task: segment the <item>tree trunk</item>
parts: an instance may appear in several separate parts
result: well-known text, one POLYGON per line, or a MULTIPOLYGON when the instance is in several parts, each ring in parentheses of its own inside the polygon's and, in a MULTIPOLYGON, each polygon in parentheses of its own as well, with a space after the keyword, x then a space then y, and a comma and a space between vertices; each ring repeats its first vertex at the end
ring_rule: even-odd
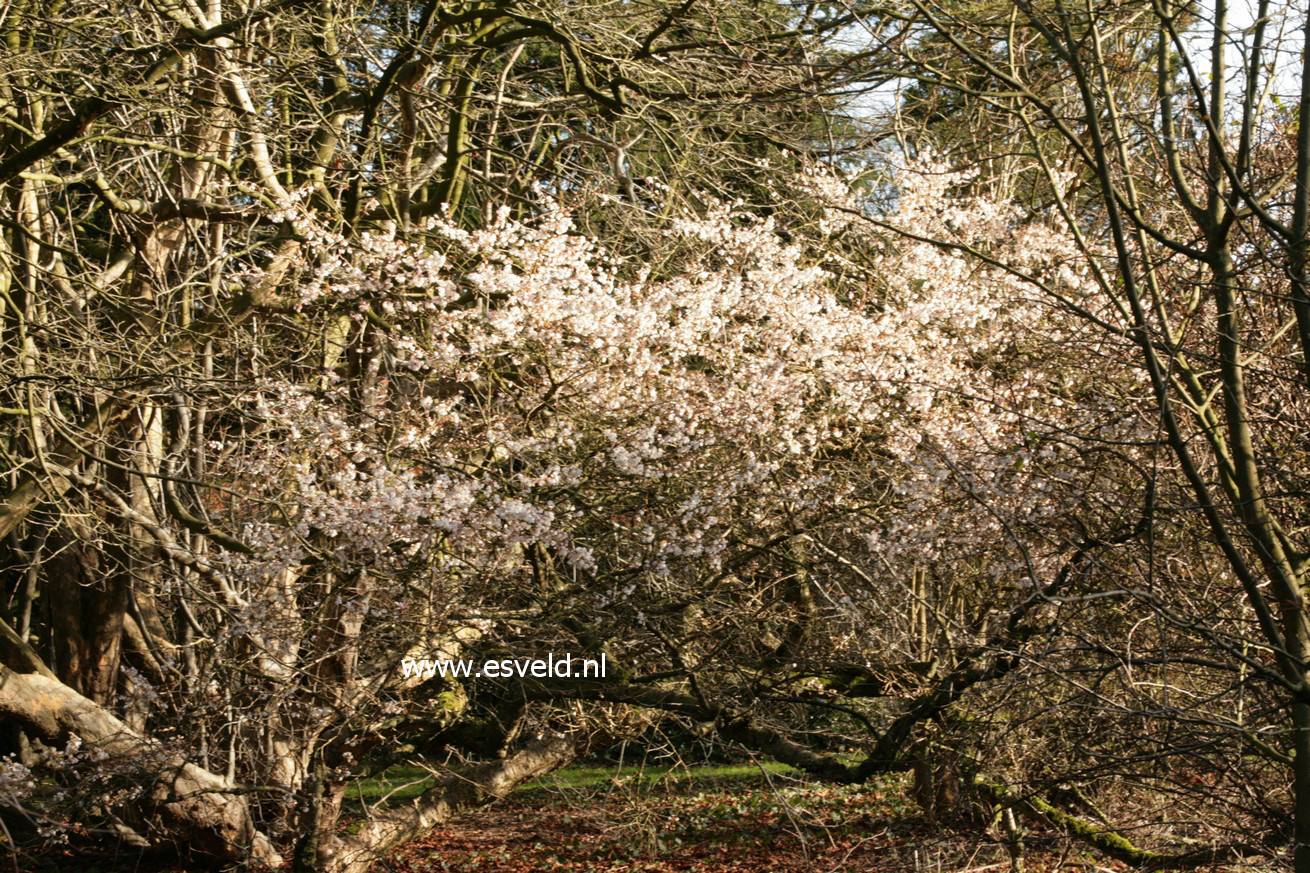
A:
POLYGON ((1296 703, 1292 708, 1294 734, 1293 739, 1294 760, 1293 771, 1294 870, 1298 873, 1310 873, 1310 704, 1296 703))

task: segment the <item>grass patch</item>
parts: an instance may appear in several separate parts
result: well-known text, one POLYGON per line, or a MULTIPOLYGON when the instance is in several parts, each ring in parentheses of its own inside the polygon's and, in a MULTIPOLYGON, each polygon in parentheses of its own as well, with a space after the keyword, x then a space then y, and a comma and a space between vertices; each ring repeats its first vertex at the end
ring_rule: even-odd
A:
POLYGON ((432 777, 428 771, 420 767, 409 765, 397 765, 371 777, 357 780, 352 784, 347 792, 347 800, 357 805, 374 804, 387 797, 389 803, 396 803, 410 799, 419 795, 431 785, 432 777))
POLYGON ((658 786, 679 787, 759 780, 763 775, 789 776, 797 773, 792 768, 772 762, 757 764, 698 765, 690 767, 683 765, 583 765, 564 768, 520 786, 519 791, 562 789, 593 789, 617 787, 653 787, 658 786))
MULTIPOLYGON (((516 793, 551 791, 591 791, 663 787, 671 789, 687 789, 699 786, 710 787, 726 783, 758 782, 763 776, 795 777, 798 772, 789 767, 772 762, 758 764, 687 765, 587 764, 569 766, 519 786, 516 793)), ((387 805, 403 802, 419 795, 432 784, 432 776, 426 769, 410 765, 397 765, 370 778, 357 780, 346 794, 353 805, 374 804, 387 797, 387 805)))

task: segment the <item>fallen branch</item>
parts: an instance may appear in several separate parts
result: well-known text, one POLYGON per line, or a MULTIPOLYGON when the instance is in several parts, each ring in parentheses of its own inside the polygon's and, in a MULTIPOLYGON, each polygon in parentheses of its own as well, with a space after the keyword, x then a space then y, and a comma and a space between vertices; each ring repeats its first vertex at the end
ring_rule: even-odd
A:
POLYGON ((0 620, 0 720, 15 724, 32 736, 54 747, 63 747, 74 735, 109 760, 128 767, 145 790, 114 813, 123 816, 127 826, 157 848, 207 855, 221 863, 277 868, 283 862, 269 840, 255 828, 242 792, 227 779, 196 766, 152 738, 137 733, 108 710, 63 684, 7 624, 0 620))
POLYGON ((329 859, 324 866, 328 873, 365 873, 380 854, 428 831, 461 812, 490 803, 507 795, 519 784, 550 772, 576 758, 583 751, 577 740, 567 735, 538 739, 521 750, 503 759, 479 765, 463 773, 446 775, 406 807, 374 814, 355 833, 334 837, 332 846, 319 857, 329 859))

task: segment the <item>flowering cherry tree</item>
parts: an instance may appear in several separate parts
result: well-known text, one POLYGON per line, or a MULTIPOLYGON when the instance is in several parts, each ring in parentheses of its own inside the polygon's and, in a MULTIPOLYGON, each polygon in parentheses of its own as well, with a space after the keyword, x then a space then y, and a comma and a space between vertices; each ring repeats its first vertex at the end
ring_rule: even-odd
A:
MULTIPOLYGON (((205 709, 216 719, 238 718, 259 743, 232 745, 249 779, 285 790, 268 804, 270 828, 314 826, 319 866, 349 865, 435 819, 382 825, 342 844, 331 828, 355 768, 387 761, 393 747, 469 746, 469 727, 495 722, 503 744, 525 730, 594 731, 619 716, 616 704, 736 725, 728 734, 830 776, 857 778, 786 739, 786 725, 754 724, 754 712, 782 693, 829 701, 836 675, 864 677, 930 657, 920 578, 950 579, 958 613, 938 624, 954 646, 985 643, 990 622, 1058 573, 1076 533, 1061 534, 1096 469, 1079 472, 1075 447, 1048 434, 1086 425, 1087 412, 1065 400, 1085 387, 1043 343, 1060 315, 1033 296, 1023 279, 887 232, 860 231, 869 264, 833 263, 832 235, 853 232, 854 194, 828 203, 820 237, 799 239, 778 219, 718 201, 670 221, 662 231, 660 266, 615 256, 576 229, 570 209, 546 199, 527 222, 503 214, 481 231, 431 219, 418 235, 383 230, 352 239, 334 232, 303 201, 288 199, 277 216, 302 237, 293 281, 281 296, 289 336, 312 343, 225 392, 227 412, 212 422, 213 517, 222 518, 234 546, 190 565, 182 584, 207 603, 212 667, 242 678, 210 683, 205 709), (602 653, 622 671, 620 683, 540 682, 488 689, 403 675, 402 658, 549 650, 602 653), (592 700, 588 710, 558 709, 564 699, 592 700), (688 681, 712 696, 688 699, 688 681)), ((953 177, 922 172, 901 180, 899 229, 925 235, 951 225, 978 242, 1021 250, 1032 271, 1067 272, 1066 253, 1038 228, 1013 237, 1009 215, 980 203, 939 208, 953 177)), ((877 741, 867 771, 908 766, 903 744, 921 714, 877 741)), ((815 170, 802 184, 820 194, 844 190, 839 181, 815 170)), ((237 274, 248 288, 268 281, 265 270, 237 274)))
POLYGON ((1122 398, 1142 389, 1140 372, 1075 363, 1123 351, 1070 312, 1107 319, 1064 228, 960 191, 969 177, 927 165, 888 178, 894 202, 875 212, 868 195, 822 167, 809 168, 771 214, 707 197, 643 232, 644 257, 579 231, 587 200, 569 206, 542 193, 526 218, 503 210, 479 230, 440 217, 348 235, 304 191, 281 198, 268 217, 293 240, 268 259, 233 259, 225 283, 255 314, 226 337, 225 374, 159 393, 160 421, 149 461, 160 475, 140 496, 71 469, 64 475, 104 500, 163 563, 135 630, 141 639, 121 709, 140 737, 120 752, 139 756, 151 725, 184 725, 158 753, 227 761, 226 783, 261 785, 248 812, 224 809, 223 854, 283 845, 304 868, 362 871, 380 851, 576 755, 668 717, 713 724, 722 738, 843 783, 918 766, 931 724, 1015 671, 1063 592, 1101 546, 1138 528, 1139 469, 1153 431, 1122 398), (367 827, 342 835, 336 825, 351 780, 409 756, 456 753, 486 760, 464 777, 439 779, 411 810, 374 810, 367 827), (496 681, 415 675, 399 668, 406 658, 539 657, 550 651, 605 657, 616 675, 598 679, 496 681), (860 762, 847 764, 796 732, 818 712, 854 713, 830 731, 863 750, 860 762), (167 644, 154 603, 179 603, 186 644, 167 644), (201 456, 205 482, 186 481, 201 456))

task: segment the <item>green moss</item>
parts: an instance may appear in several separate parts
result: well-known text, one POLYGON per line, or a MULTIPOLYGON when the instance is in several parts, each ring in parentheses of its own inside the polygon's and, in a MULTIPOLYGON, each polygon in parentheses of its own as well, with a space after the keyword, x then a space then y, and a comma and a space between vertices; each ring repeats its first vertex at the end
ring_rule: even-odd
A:
POLYGON ((1098 827, 1061 811, 1040 798, 1030 798, 1027 803, 1052 823, 1071 836, 1083 841, 1113 858, 1135 867, 1157 868, 1166 862, 1166 856, 1136 847, 1123 836, 1113 831, 1098 827))
POLYGON ((445 714, 456 714, 462 711, 467 705, 467 695, 458 687, 452 690, 440 692, 433 699, 434 707, 445 714))
POLYGON ((1182 869, 1209 865, 1234 854, 1229 849, 1205 850, 1176 854, 1166 854, 1139 848, 1118 832, 1086 821, 1061 810, 1042 798, 1035 796, 1017 797, 1005 786, 987 782, 975 776, 975 784, 979 792, 998 805, 1012 805, 1016 808, 1026 808, 1070 836, 1081 841, 1106 856, 1135 868, 1145 870, 1182 869))

